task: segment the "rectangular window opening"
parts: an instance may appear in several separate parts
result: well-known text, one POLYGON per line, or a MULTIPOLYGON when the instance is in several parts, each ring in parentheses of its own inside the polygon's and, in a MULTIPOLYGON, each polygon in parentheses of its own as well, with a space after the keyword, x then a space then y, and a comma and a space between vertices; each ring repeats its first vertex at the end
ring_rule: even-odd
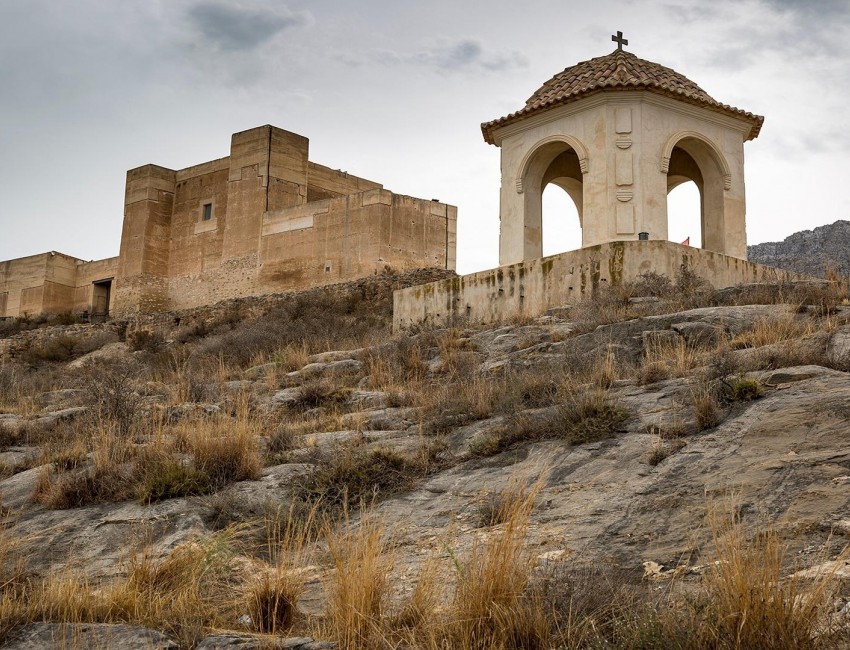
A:
POLYGON ((202 214, 202 221, 208 221, 212 219, 212 203, 207 203, 203 205, 202 214))

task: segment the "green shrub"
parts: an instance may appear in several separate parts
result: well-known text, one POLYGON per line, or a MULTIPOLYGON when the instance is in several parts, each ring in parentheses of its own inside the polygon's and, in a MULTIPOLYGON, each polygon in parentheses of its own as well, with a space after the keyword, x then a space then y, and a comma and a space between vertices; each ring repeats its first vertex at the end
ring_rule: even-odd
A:
POLYGON ((51 363, 70 361, 74 357, 80 342, 77 338, 67 335, 60 335, 50 338, 44 342, 31 345, 21 356, 22 361, 27 364, 33 366, 46 362, 51 363))
POLYGON ((526 414, 510 417, 497 429, 472 441, 469 451, 470 455, 480 457, 489 456, 502 452, 517 444, 548 439, 560 439, 575 445, 593 442, 611 437, 620 425, 628 419, 628 413, 617 404, 609 399, 603 391, 590 391, 580 394, 575 394, 564 404, 560 405, 547 414, 526 414))
POLYGON ((362 446, 344 445, 321 453, 313 470, 299 486, 299 497, 306 502, 321 502, 326 510, 337 511, 345 507, 357 507, 363 502, 368 502, 376 498, 382 498, 411 488, 416 481, 424 477, 428 470, 427 459, 410 457, 389 449, 368 449, 362 446))
POLYGON ((737 402, 756 400, 764 395, 764 388, 762 384, 754 379, 738 377, 733 377, 724 382, 723 385, 726 389, 726 394, 729 400, 737 402))
POLYGON ((210 477, 206 472, 189 466, 174 458, 166 458, 159 462, 147 464, 144 468, 142 477, 138 490, 138 497, 140 502, 145 505, 169 499, 191 496, 198 496, 210 493, 214 489, 210 477))
POLYGON ((326 379, 321 379, 304 384, 301 388, 297 402, 292 406, 308 409, 344 404, 349 398, 351 394, 351 389, 336 385, 332 380, 326 379))

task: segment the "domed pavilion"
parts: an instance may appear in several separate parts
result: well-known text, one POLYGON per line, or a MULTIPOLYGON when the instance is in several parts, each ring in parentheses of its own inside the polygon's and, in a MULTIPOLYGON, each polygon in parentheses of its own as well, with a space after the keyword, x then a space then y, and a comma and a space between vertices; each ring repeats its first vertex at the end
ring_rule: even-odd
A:
POLYGON ((746 260, 744 168, 744 142, 757 138, 764 118, 717 101, 694 82, 670 68, 640 58, 622 49, 622 33, 617 34, 618 49, 607 55, 580 62, 553 76, 535 91, 520 110, 481 125, 485 141, 501 148, 500 266, 542 257, 542 192, 550 182, 564 189, 575 202, 581 223, 583 247, 615 241, 668 239, 667 194, 676 186, 691 179, 700 190, 703 249, 746 260))

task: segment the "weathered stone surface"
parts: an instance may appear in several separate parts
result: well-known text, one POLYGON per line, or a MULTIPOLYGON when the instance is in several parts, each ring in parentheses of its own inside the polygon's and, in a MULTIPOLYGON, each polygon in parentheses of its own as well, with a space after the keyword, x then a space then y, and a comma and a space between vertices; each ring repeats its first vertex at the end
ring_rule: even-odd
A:
POLYGON ((172 407, 168 410, 168 418, 173 423, 187 418, 200 416, 209 417, 218 416, 221 412, 221 408, 218 404, 198 403, 189 402, 187 403, 179 404, 172 407))
POLYGON ((176 650, 180 647, 177 642, 160 632, 143 627, 120 624, 88 623, 80 624, 32 623, 14 632, 2 647, 9 650, 64 650, 68 648, 82 648, 96 650, 176 650))
MULTIPOLYGON (((794 382, 754 402, 743 405, 715 430, 686 437, 688 445, 653 468, 644 460, 658 436, 645 433, 647 424, 689 419, 686 380, 669 380, 646 388, 631 385, 615 389, 614 397, 636 416, 625 433, 598 443, 571 447, 555 442, 542 442, 481 461, 475 460, 436 475, 414 492, 391 499, 378 507, 398 536, 400 547, 410 550, 405 561, 415 563, 418 552, 448 544, 455 554, 462 553, 471 539, 463 532, 476 527, 475 495, 501 490, 512 476, 548 476, 531 523, 532 544, 540 553, 564 549, 584 557, 609 558, 635 567, 647 560, 674 567, 683 553, 708 534, 701 528, 707 495, 739 494, 754 521, 765 514, 798 532, 793 545, 805 545, 799 530, 830 530, 832 523, 850 519, 850 495, 843 485, 832 480, 849 474, 850 452, 846 445, 846 422, 850 414, 850 384, 845 373, 823 369, 817 375, 794 382), (457 529, 451 538, 442 537, 450 524, 457 529)), ((804 376, 813 372, 811 367, 783 369, 790 375, 804 376)))
POLYGON ((301 400, 302 391, 301 387, 289 387, 291 388, 286 388, 279 391, 274 394, 271 399, 271 404, 279 406, 289 406, 297 403, 301 400))
POLYGON ((375 430, 400 430, 405 429, 418 421, 419 417, 419 409, 412 407, 388 407, 388 408, 350 413, 341 417, 341 421, 344 425, 359 428, 375 430))
POLYGON ((222 386, 225 391, 232 393, 239 393, 251 390, 254 386, 254 382, 250 380, 244 379, 242 380, 235 380, 224 382, 222 386))
POLYGON ((642 332, 641 339, 644 350, 655 348, 661 348, 677 344, 681 339, 680 335, 676 331, 672 330, 650 330, 642 332))
POLYGON ((14 471, 18 468, 30 464, 41 456, 41 449, 38 447, 7 447, 4 451, 0 452, 0 465, 10 470, 14 471))
POLYGON ((59 409, 38 415, 34 420, 32 420, 30 426, 36 426, 46 428, 50 428, 60 422, 70 421, 82 415, 88 411, 88 407, 70 407, 59 409))
POLYGON ((344 359, 325 363, 317 362, 308 364, 296 373, 304 378, 309 378, 339 373, 355 373, 360 371, 363 366, 363 362, 353 359, 344 359))
POLYGON ((67 407, 76 402, 84 395, 84 391, 79 389, 61 389, 40 394, 35 401, 46 410, 59 410, 67 407))
MULTIPOLYGON (((144 507, 134 502, 90 506, 68 510, 46 510, 42 507, 29 506, 13 518, 15 532, 23 537, 31 536, 39 541, 32 546, 26 558, 30 569, 42 573, 72 565, 91 579, 117 576, 121 573, 134 544, 149 543, 151 556, 155 559, 167 555, 179 544, 204 534, 206 529, 201 516, 201 505, 192 499, 175 499, 144 507)), ((27 504, 41 468, 34 468, 0 482, 0 489, 5 507, 19 508, 27 504)))
POLYGON ((671 330, 677 333, 690 345, 712 345, 717 341, 724 331, 722 325, 703 322, 685 322, 671 324, 671 330))
POLYGON ((269 375, 277 372, 279 367, 277 363, 271 362, 249 368, 242 372, 242 376, 247 380, 256 380, 264 378, 269 375))
POLYGON ((106 345, 92 352, 88 353, 69 363, 68 368, 72 370, 78 370, 86 366, 95 362, 121 362, 132 358, 132 354, 127 344, 122 342, 114 342, 106 345))
POLYGON ((352 350, 344 350, 330 351, 311 355, 307 358, 309 363, 320 363, 324 364, 346 360, 358 360, 366 351, 365 347, 352 350))
POLYGON ((827 350, 827 357, 831 362, 847 369, 850 369, 850 325, 844 325, 834 332, 829 342, 827 350))
POLYGON ((325 642, 318 642, 309 637, 298 637, 280 638, 260 637, 244 634, 217 634, 207 636, 196 646, 196 650, 317 650, 331 650, 337 647, 335 643, 325 642))
POLYGON ((388 406, 390 400, 388 393, 381 391, 358 390, 353 392, 349 398, 349 403, 362 409, 369 408, 384 408, 388 406))

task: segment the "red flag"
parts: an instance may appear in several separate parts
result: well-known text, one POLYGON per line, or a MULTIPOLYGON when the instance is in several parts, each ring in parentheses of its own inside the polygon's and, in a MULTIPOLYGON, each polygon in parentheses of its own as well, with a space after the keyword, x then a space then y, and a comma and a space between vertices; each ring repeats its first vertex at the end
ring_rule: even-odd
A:
POLYGON ((680 244, 686 246, 690 246, 690 238, 689 236, 680 244))

